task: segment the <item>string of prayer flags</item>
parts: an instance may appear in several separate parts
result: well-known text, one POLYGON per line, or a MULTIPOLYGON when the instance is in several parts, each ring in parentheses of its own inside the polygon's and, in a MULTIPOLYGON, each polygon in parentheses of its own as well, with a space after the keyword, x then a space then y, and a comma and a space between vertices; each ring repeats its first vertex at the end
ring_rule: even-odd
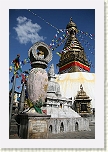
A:
POLYGON ((85 42, 89 45, 91 45, 89 46, 93 48, 93 50, 95 50, 93 46, 85 39, 84 38, 83 36, 79 35, 77 36, 81 37, 81 39, 85 44, 85 42))
POLYGON ((64 35, 63 33, 64 37, 62 37, 62 40, 60 37, 61 41, 57 44, 55 45, 57 46, 53 47, 51 45, 50 49, 51 47, 53 52, 58 46, 59 46, 64 43, 68 36, 69 35, 64 35))
POLYGON ((32 13, 32 14, 36 16, 42 20, 47 24, 54 28, 58 31, 59 31, 59 29, 45 20, 45 19, 41 17, 32 11, 28 9, 27 8, 28 11, 32 13))
MULTIPOLYGON (((82 38, 80 39, 84 44, 91 53, 91 54, 95 55, 94 54, 88 46, 89 44, 90 48, 91 46, 94 51, 95 51, 94 47, 85 39, 82 37, 84 36, 78 35, 78 36, 82 38)), ((81 42, 80 41, 80 43, 81 43, 81 42)))
POLYGON ((57 38, 57 34, 53 37, 56 38, 57 38))
POLYGON ((84 35, 89 37, 90 39, 94 39, 95 35, 94 34, 90 34, 86 32, 84 32, 80 30, 77 31, 84 35))
POLYGON ((90 53, 94 55, 94 54, 91 50, 87 45, 84 41, 84 43, 85 45, 90 52, 90 53))
POLYGON ((30 63, 30 59, 28 58, 27 58, 22 61, 19 59, 20 55, 17 55, 16 59, 14 59, 11 63, 12 65, 13 63, 13 65, 9 67, 9 73, 13 71, 14 71, 14 74, 17 73, 18 69, 22 74, 22 66, 26 64, 26 63, 30 63))
POLYGON ((57 48, 57 46, 60 46, 58 43, 61 43, 62 44, 62 40, 65 39, 65 37, 67 37, 68 36, 68 32, 67 29, 64 29, 64 30, 63 29, 59 29, 59 31, 57 31, 57 33, 55 34, 54 38, 51 41, 50 45, 49 45, 49 48, 52 48, 52 50, 55 50, 54 47, 55 46, 55 48, 57 48), (63 33, 63 35, 61 35, 60 37, 58 37, 58 34, 60 34, 61 31, 63 33), (64 34, 63 32, 65 32, 64 34), (56 46, 55 45, 56 45, 56 46))

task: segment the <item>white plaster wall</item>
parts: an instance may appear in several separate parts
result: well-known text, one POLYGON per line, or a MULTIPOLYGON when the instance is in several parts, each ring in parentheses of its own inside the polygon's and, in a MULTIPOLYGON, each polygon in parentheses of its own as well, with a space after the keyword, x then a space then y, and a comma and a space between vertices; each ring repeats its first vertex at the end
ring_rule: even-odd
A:
POLYGON ((79 118, 61 118, 55 119, 57 118, 52 118, 49 120, 48 127, 48 129, 51 124, 52 126, 52 133, 56 134, 59 133, 60 133, 60 126, 63 121, 64 128, 64 131, 62 132, 71 132, 75 131, 75 123, 78 122, 78 129, 79 131, 83 130, 81 131, 85 130, 90 131, 89 124, 89 120, 86 118, 81 118, 83 117, 79 118))

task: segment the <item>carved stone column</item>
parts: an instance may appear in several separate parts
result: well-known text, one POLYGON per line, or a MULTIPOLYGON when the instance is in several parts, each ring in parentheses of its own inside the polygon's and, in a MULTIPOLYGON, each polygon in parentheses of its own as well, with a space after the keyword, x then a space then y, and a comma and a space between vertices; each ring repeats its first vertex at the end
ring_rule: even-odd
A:
POLYGON ((25 139, 32 139, 39 138, 39 139, 48 137, 48 120, 52 116, 42 113, 41 107, 43 103, 45 100, 47 93, 48 80, 48 76, 46 71, 45 68, 46 68, 48 63, 51 61, 52 57, 52 53, 50 50, 50 49, 45 43, 41 42, 37 42, 29 49, 28 54, 31 64, 31 70, 28 76, 27 84, 26 86, 28 95, 28 99, 29 111, 24 112, 21 114, 19 114, 20 127, 19 131, 20 135, 20 138, 25 139))
POLYGON ((46 44, 42 42, 38 42, 36 43, 29 49, 28 54, 29 57, 31 62, 31 66, 32 68, 28 77, 27 86, 27 88, 28 96, 33 105, 36 106, 39 104, 42 104, 45 100, 47 93, 48 80, 48 76, 46 71, 45 68, 47 68, 47 64, 51 61, 52 57, 52 53, 50 49, 47 45, 48 44, 46 44))

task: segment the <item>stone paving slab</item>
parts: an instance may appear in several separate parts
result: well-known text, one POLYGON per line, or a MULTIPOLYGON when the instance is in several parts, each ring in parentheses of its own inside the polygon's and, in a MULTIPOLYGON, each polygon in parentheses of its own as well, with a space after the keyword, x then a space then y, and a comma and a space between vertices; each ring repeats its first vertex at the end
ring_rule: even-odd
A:
POLYGON ((53 134, 49 134, 48 140, 49 139, 95 139, 95 126, 90 126, 91 131, 78 131, 65 133, 53 134))
MULTIPOLYGON (((91 131, 79 131, 64 133, 54 134, 50 133, 48 137, 48 139, 95 139, 95 125, 93 122, 91 125, 90 123, 90 127, 91 131)), ((17 134, 10 136, 10 139, 20 139, 17 134)))

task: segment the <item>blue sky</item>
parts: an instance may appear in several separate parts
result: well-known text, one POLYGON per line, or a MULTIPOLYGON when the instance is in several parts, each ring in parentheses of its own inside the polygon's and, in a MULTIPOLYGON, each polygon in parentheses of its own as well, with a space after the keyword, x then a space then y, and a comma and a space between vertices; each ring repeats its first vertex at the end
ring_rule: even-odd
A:
MULTIPOLYGON (((22 61, 28 57, 28 51, 33 44, 38 41, 42 41, 49 45, 52 43, 52 40, 57 33, 57 29, 65 29, 70 19, 71 16, 74 22, 76 23, 78 30, 80 30, 79 35, 78 33, 77 37, 81 43, 84 48, 85 51, 88 59, 92 64, 90 72, 93 73, 95 72, 95 42, 94 38, 95 32, 95 10, 93 9, 32 9, 31 11, 35 13, 37 15, 34 15, 29 11, 25 9, 10 9, 9 12, 9 64, 11 67, 11 62, 16 58, 17 54, 20 54, 20 57, 21 61, 22 61), (81 33, 81 32, 81 31, 86 33, 87 34, 81 33), (88 34, 92 34, 92 36, 90 35, 88 34)), ((62 45, 52 52, 53 56, 52 60, 48 65, 47 71, 52 62, 53 64, 54 62, 55 72, 56 73, 58 73, 59 68, 56 68, 56 65, 59 61, 59 56, 55 53, 57 52, 61 52, 63 48, 64 44, 62 44, 62 45)), ((16 81, 16 91, 20 91, 20 89, 17 89, 17 86, 21 86, 20 79, 19 77, 16 81)), ((22 67, 22 71, 30 69, 30 64, 28 63, 22 67)), ((60 32, 58 35, 58 38, 63 36, 64 32, 60 32)), ((13 75, 12 71, 9 75, 9 81, 13 75)), ((9 87, 11 90, 12 84, 12 83, 10 83, 9 87)))

